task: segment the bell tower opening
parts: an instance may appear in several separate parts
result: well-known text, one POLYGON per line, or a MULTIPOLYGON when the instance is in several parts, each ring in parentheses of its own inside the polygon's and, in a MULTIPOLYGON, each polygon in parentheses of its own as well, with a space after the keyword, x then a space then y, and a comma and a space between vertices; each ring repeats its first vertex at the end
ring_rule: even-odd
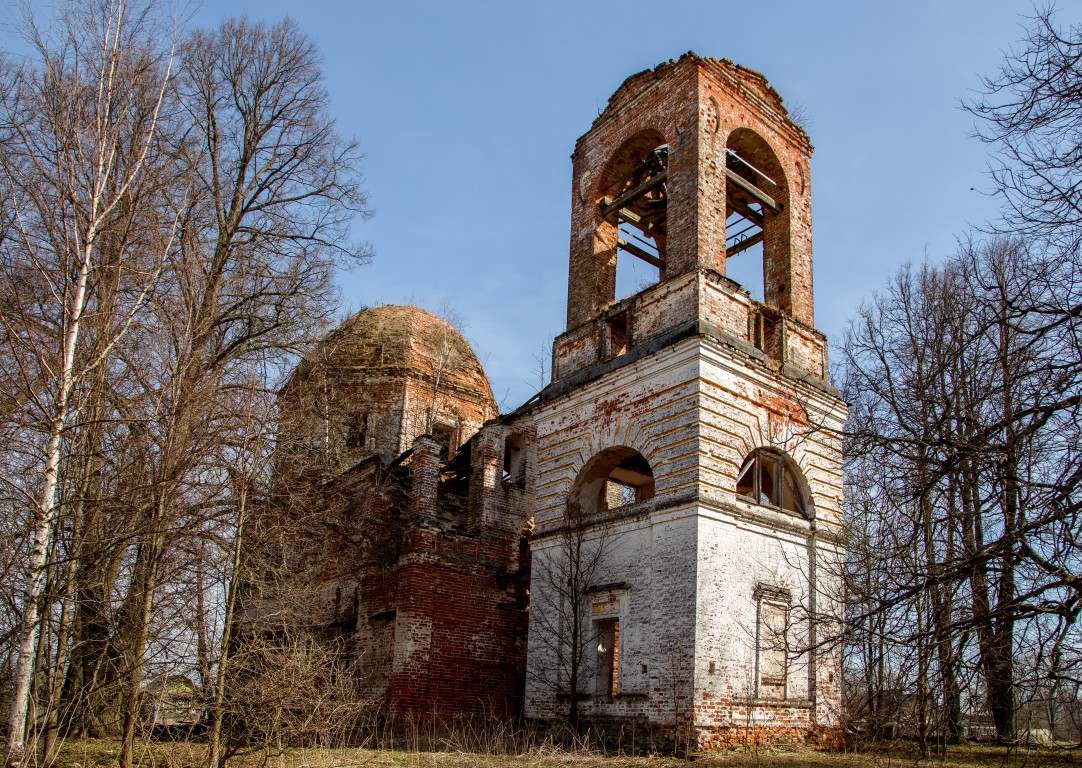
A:
POLYGON ((568 329, 596 319, 615 303, 667 279, 672 274, 669 243, 671 168, 672 149, 667 136, 671 126, 653 126, 647 121, 612 137, 587 156, 578 151, 573 155, 574 183, 578 191, 573 200, 568 302, 568 329))
POLYGON ((764 276, 779 259, 779 251, 787 246, 787 218, 783 202, 788 196, 784 173, 773 151, 761 137, 747 128, 738 128, 727 136, 724 163, 724 174, 726 178, 726 241, 725 245, 726 275, 742 285, 755 300, 768 303, 766 287, 778 288, 764 276))
POLYGON ((603 175, 601 196, 597 203, 599 214, 597 238, 603 242, 614 243, 616 254, 616 269, 613 301, 618 301, 664 279, 667 235, 667 187, 669 146, 657 131, 647 130, 627 141, 612 157, 603 175))

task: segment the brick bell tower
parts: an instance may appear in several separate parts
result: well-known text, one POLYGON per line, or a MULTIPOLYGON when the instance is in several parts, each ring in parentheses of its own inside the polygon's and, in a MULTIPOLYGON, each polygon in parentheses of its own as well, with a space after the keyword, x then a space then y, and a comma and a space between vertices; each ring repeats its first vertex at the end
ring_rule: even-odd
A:
POLYGON ((574 149, 567 329, 553 344, 553 380, 530 410, 538 436, 526 709, 531 718, 577 717, 601 724, 642 726, 690 751, 755 740, 831 739, 837 733, 840 682, 837 661, 828 643, 838 605, 842 499, 840 435, 847 409, 828 381, 826 339, 813 326, 810 142, 762 75, 729 62, 688 54, 626 79, 574 149), (729 259, 762 259, 764 287, 759 301, 725 274, 729 259), (657 279, 625 299, 616 297, 617 263, 630 259, 657 279))

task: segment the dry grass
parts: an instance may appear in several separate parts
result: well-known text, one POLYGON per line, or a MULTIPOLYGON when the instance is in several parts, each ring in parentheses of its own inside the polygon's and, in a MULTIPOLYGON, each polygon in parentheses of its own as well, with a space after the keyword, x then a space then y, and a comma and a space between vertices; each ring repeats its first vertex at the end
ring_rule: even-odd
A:
MULTIPOLYGON (((758 768, 855 768, 862 765, 880 768, 903 768, 907 766, 932 766, 946 768, 971 768, 998 766, 1006 768, 1082 768, 1082 750, 1042 748, 1009 750, 980 746, 952 747, 945 759, 919 760, 910 746, 902 744, 880 752, 827 753, 798 748, 761 749, 753 752, 736 751, 697 756, 691 761, 661 756, 634 757, 605 755, 588 750, 570 751, 552 746, 534 747, 518 755, 481 754, 456 751, 406 751, 399 749, 290 749, 280 753, 257 751, 230 759, 229 768, 524 768, 671 768, 689 762, 697 768, 754 766, 758 768)), ((205 752, 204 745, 199 742, 147 742, 137 752, 137 760, 142 768, 202 768, 205 752)), ((71 740, 63 745, 59 761, 62 768, 106 768, 116 765, 120 745, 114 740, 71 740)))

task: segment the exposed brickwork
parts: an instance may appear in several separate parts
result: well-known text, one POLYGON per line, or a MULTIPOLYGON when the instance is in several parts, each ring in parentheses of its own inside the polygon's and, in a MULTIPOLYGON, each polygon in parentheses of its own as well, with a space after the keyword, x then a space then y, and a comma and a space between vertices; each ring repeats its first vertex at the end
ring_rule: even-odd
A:
MULTIPOLYGON (((425 642, 416 644, 392 679, 390 695, 393 708, 423 714, 438 712, 442 715, 470 712, 509 716, 521 712, 522 674, 525 648, 522 639, 525 617, 521 598, 515 594, 513 581, 505 574, 484 571, 471 563, 452 564, 447 551, 438 563, 419 563, 402 567, 399 572, 399 590, 410 595, 408 614, 424 631, 425 642)), ((470 555, 477 557, 476 548, 470 555)))
POLYGON ((607 319, 614 313, 626 313, 628 321, 627 347, 629 351, 692 324, 705 323, 697 332, 710 328, 728 343, 757 348, 778 365, 787 364, 821 382, 829 378, 825 335, 770 307, 752 300, 742 288, 713 270, 703 268, 686 273, 661 282, 620 302, 592 321, 585 322, 558 337, 554 344, 554 380, 558 381, 608 359, 606 343, 607 319))
POLYGON ((441 445, 434 439, 426 434, 413 441, 413 452, 411 466, 411 491, 412 511, 418 523, 426 525, 436 525, 438 513, 437 499, 439 480, 441 445))
POLYGON ((522 709, 529 557, 521 543, 529 514, 528 477, 533 477, 529 427, 511 428, 498 421, 484 422, 497 414, 490 388, 474 352, 450 325, 414 307, 385 306, 360 312, 334 331, 296 371, 279 399, 283 415, 277 478, 282 491, 277 524, 290 531, 282 545, 295 576, 286 594, 261 589, 264 606, 299 600, 279 615, 316 636, 339 644, 370 703, 413 718, 473 714, 516 716, 522 709), (502 474, 506 440, 509 436, 522 453, 516 482, 505 482, 502 474), (305 521, 300 530, 286 517, 305 521))
POLYGON ((448 429, 453 444, 446 447, 456 449, 498 412, 487 378, 473 351, 457 331, 445 321, 415 307, 384 305, 360 311, 344 322, 302 361, 280 394, 282 417, 279 440, 285 450, 279 452, 280 474, 287 476, 301 467, 328 479, 365 457, 375 453, 388 462, 410 448, 414 439, 440 425, 448 429))

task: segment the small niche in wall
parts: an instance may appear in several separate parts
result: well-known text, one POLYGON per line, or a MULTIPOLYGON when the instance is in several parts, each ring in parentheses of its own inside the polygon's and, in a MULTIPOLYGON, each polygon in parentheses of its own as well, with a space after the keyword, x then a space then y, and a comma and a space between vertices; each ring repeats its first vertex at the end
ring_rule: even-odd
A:
POLYGON ((611 359, 617 357, 626 353, 628 348, 628 312, 625 310, 608 319, 607 323, 608 329, 608 353, 605 359, 611 359))

